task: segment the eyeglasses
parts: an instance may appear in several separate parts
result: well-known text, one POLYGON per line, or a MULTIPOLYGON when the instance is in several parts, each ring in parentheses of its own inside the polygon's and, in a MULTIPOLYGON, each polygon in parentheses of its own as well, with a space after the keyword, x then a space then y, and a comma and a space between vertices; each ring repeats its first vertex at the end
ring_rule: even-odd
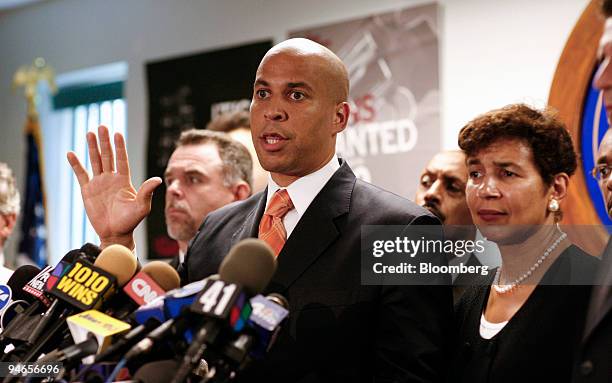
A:
POLYGON ((598 164, 592 169, 591 174, 595 180, 599 181, 597 182, 603 181, 607 181, 610 176, 612 172, 612 165, 604 164, 598 164))

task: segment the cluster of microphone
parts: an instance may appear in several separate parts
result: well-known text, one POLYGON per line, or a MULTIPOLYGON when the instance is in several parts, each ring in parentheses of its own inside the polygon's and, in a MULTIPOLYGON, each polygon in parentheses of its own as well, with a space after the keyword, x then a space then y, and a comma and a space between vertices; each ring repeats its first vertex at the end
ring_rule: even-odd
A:
MULTIPOLYGON (((131 250, 119 245, 113 245, 102 250, 89 244, 66 254, 58 264, 41 270, 33 266, 22 266, 15 271, 6 285, 0 285, 0 346, 4 352, 0 362, 29 363, 38 365, 59 364, 61 370, 48 377, 47 381, 109 382, 128 379, 144 382, 170 381, 175 382, 197 381, 222 382, 234 380, 245 368, 263 358, 273 343, 283 321, 288 315, 288 304, 285 298, 275 293, 265 297, 259 294, 269 282, 276 269, 276 258, 266 243, 256 239, 246 239, 233 247, 220 266, 219 273, 182 287, 178 273, 169 265, 160 261, 152 261, 141 268, 131 250)), ((3 382, 17 381, 22 378, 9 375, 3 382)))

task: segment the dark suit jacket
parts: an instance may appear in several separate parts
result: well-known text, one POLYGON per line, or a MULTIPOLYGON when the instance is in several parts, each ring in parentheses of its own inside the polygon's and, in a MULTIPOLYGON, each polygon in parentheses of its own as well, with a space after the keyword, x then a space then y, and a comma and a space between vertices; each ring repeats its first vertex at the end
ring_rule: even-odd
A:
POLYGON ((612 382, 612 241, 610 239, 602 257, 602 266, 600 272, 600 278, 593 290, 584 333, 577 357, 577 361, 574 372, 574 382, 591 382, 595 383, 612 382))
POLYGON ((180 258, 177 253, 177 255, 169 259, 168 264, 174 268, 176 270, 179 268, 180 264, 180 258))
MULTIPOLYGON (((360 381, 431 382, 443 379, 452 322, 452 294, 449 286, 365 286, 360 281, 360 241, 362 225, 382 225, 437 224, 438 220, 428 212, 409 201, 357 179, 347 164, 341 160, 341 166, 315 198, 300 220, 278 257, 278 268, 265 292, 279 292, 290 301, 290 316, 266 360, 255 365, 241 377, 246 381, 287 382, 356 382, 360 381)), ((198 280, 216 272, 221 261, 233 245, 242 239, 258 236, 258 225, 266 204, 266 190, 246 200, 229 205, 208 215, 188 251, 184 268, 181 272, 185 282, 198 280)))
POLYGON ((572 375, 572 364, 575 347, 579 341, 584 323, 591 286, 585 285, 571 285, 580 282, 586 275, 595 276, 600 261, 571 245, 554 262, 526 301, 500 332, 488 340, 481 337, 479 331, 481 316, 486 306, 495 272, 484 278, 480 285, 468 288, 461 300, 456 311, 457 338, 449 382, 481 383, 526 382, 570 382, 572 375))

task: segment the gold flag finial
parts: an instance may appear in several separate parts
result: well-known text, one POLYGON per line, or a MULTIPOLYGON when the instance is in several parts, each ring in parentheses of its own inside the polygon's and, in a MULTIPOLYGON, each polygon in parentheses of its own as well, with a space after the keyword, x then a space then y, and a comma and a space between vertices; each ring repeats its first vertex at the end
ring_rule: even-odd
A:
POLYGON ((47 64, 45 59, 41 57, 37 57, 31 65, 24 65, 19 68, 14 75, 13 80, 13 89, 20 87, 24 87, 24 92, 28 105, 28 116, 34 117, 37 116, 36 105, 38 101, 38 97, 37 86, 40 81, 47 81, 51 90, 54 93, 58 91, 55 83, 55 74, 53 69, 47 64))

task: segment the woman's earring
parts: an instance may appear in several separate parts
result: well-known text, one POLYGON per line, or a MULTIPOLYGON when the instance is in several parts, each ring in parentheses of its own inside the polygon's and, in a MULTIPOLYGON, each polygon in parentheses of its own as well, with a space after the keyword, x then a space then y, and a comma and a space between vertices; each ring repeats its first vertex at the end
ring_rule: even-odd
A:
POLYGON ((551 212, 555 212, 559 211, 559 202, 555 199, 551 199, 549 202, 548 206, 548 210, 551 212))

